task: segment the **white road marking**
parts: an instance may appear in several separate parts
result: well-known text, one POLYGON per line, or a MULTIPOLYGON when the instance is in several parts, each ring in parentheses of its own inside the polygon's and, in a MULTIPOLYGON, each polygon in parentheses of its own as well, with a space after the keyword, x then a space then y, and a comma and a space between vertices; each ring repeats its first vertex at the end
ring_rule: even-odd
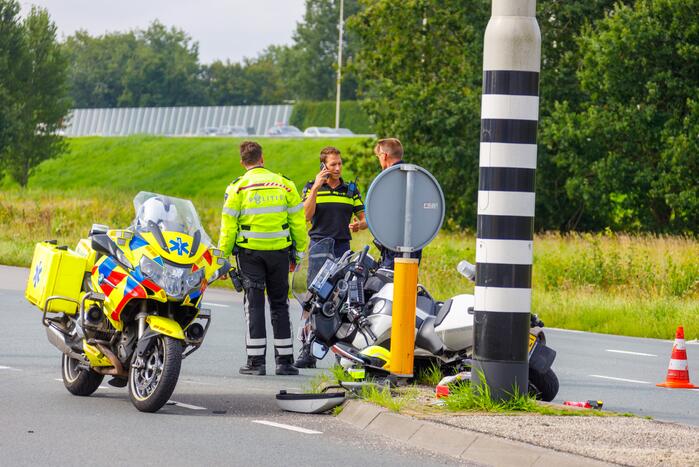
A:
POLYGON ((0 370, 18 371, 22 371, 20 369, 12 368, 13 367, 4 366, 0 365, 0 370))
POLYGON ((253 420, 252 423, 255 423, 284 429, 301 433, 308 434, 322 434, 322 432, 307 429, 290 425, 282 424, 269 421, 261 420, 253 420))
POLYGON ((219 307, 223 307, 227 308, 231 306, 228 305, 215 303, 207 302, 202 302, 202 304, 206 306, 219 307))
POLYGON ((171 400, 167 402, 167 404, 189 409, 192 410, 208 410, 204 407, 202 407, 179 402, 171 400))
POLYGON ((624 350, 606 349, 607 352, 617 353, 624 354, 641 356, 656 357, 657 357, 657 355, 639 352, 627 351, 624 350))
POLYGON ((650 382, 637 380, 620 378, 607 376, 599 375, 590 375, 588 376, 592 377, 611 380, 625 382, 641 384, 651 384, 650 382))
POLYGON ((545 328, 547 329, 570 333, 577 333, 581 334, 586 333, 588 332, 577 330, 573 330, 560 328, 550 327, 545 328))
POLYGON ((189 380, 179 380, 179 382, 189 384, 199 385, 210 386, 217 386, 217 384, 205 382, 189 380))

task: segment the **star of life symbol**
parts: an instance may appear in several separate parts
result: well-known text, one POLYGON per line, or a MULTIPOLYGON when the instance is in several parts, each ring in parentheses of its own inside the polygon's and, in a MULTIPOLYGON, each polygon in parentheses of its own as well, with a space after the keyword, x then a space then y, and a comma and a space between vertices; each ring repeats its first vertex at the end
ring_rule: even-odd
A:
POLYGON ((169 242, 171 246, 169 251, 176 251, 178 255, 188 254, 189 252, 188 246, 189 246, 188 242, 183 242, 181 237, 177 237, 177 240, 170 240, 169 242))
POLYGON ((39 263, 35 269, 33 277, 33 283, 35 289, 40 281, 40 277, 42 272, 42 262, 39 262, 39 263))

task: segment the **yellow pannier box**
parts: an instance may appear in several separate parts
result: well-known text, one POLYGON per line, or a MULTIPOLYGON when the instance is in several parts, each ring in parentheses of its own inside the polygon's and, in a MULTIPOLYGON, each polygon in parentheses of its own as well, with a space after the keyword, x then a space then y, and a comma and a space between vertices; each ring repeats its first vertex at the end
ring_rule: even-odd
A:
POLYGON ((55 243, 49 242, 36 243, 30 271, 25 292, 25 296, 31 303, 44 310, 50 297, 62 297, 62 299, 51 299, 48 304, 47 312, 75 314, 78 307, 76 303, 65 299, 78 301, 80 297, 81 287, 86 267, 86 258, 64 247, 58 247, 55 243))

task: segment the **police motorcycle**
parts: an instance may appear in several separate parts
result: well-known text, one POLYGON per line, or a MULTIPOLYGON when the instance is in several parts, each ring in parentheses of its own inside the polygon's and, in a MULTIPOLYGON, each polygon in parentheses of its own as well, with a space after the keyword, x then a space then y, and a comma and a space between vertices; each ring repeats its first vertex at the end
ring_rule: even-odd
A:
POLYGON ((106 375, 112 377, 110 384, 119 387, 127 386, 131 402, 140 411, 155 412, 165 404, 173 392, 179 376, 182 360, 201 346, 210 324, 211 311, 201 309, 202 297, 208 285, 229 271, 230 265, 205 232, 191 201, 142 191, 134 199, 136 216, 131 226, 125 229, 113 229, 97 224, 93 225, 87 238, 80 240, 74 251, 50 241, 36 244, 25 297, 43 312, 42 320, 49 342, 61 351, 63 384, 71 394, 87 397, 97 390, 106 375))
MULTIPOLYGON (((387 374, 392 322, 393 270, 379 268, 379 264, 368 253, 368 245, 359 253, 348 252, 340 258, 333 257, 333 239, 323 239, 312 248, 292 278, 292 290, 303 309, 310 312, 306 341, 312 342, 314 356, 322 359, 329 348, 341 357, 340 362, 347 369, 358 365, 377 375, 387 374)), ((473 317, 474 295, 459 294, 443 302, 435 300, 424 286, 418 285, 417 291, 414 356, 416 369, 438 364, 444 373, 449 374, 470 368, 473 349, 473 317)), ((559 382, 551 366, 557 353, 547 345, 542 321, 532 313, 529 344, 529 392, 543 401, 553 401, 559 389, 559 382)), ((470 280, 475 279, 475 267, 462 260, 458 268, 459 272, 470 280)))

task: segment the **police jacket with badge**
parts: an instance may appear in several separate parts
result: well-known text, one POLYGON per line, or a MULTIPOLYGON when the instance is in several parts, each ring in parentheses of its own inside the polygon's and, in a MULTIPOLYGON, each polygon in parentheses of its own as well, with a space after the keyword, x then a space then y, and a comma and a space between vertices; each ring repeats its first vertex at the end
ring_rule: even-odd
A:
POLYGON ((303 204, 295 186, 292 181, 263 167, 255 167, 250 169, 242 176, 233 181, 226 190, 219 245, 225 255, 230 255, 235 246, 253 250, 280 250, 288 248, 293 244, 298 253, 305 251, 308 245, 303 208, 303 204))

